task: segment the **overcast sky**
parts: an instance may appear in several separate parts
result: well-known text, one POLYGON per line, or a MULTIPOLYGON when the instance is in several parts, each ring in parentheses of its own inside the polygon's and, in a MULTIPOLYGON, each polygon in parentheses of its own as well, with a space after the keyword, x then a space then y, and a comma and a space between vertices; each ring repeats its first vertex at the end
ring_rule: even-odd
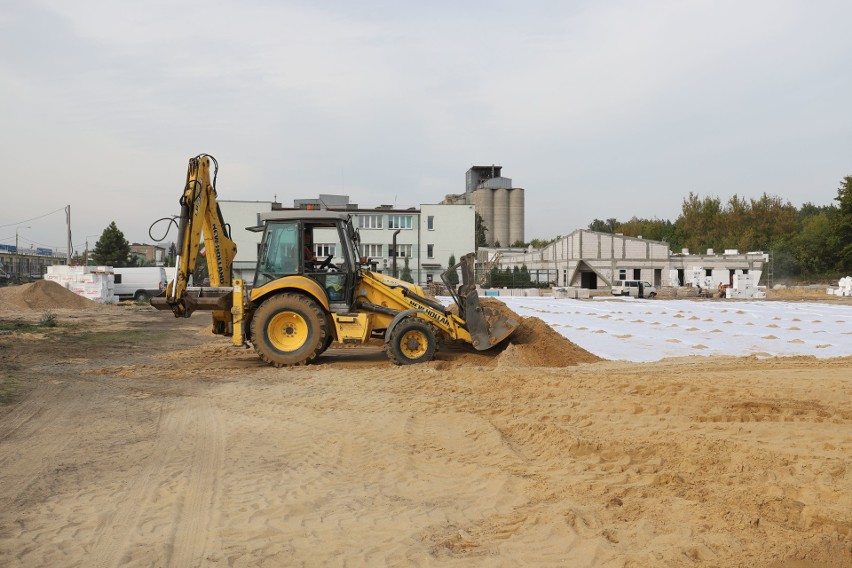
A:
POLYGON ((503 165, 503 174, 526 191, 526 238, 550 237, 586 227, 596 217, 675 219, 688 192, 718 197, 776 195, 795 204, 832 204, 841 178, 852 173, 852 1, 838 1, 442 1, 423 2, 242 0, 238 2, 179 0, 4 0, 0 5, 0 243, 14 244, 16 227, 22 244, 66 249, 64 212, 28 221, 71 204, 73 247, 91 246, 113 219, 129 241, 149 242, 148 225, 158 218, 176 213, 189 158, 205 151, 220 163, 218 187, 221 200, 280 200, 283 204, 324 193, 348 194, 360 206, 418 206, 464 190, 464 174, 471 165, 503 165))

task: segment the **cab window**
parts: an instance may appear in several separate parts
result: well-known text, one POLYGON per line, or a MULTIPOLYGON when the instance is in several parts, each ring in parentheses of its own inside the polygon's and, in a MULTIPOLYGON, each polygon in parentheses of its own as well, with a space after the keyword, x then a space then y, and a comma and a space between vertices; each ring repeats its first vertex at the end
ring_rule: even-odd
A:
POLYGON ((254 285, 259 287, 277 278, 298 273, 298 259, 299 241, 298 224, 294 222, 286 222, 282 223, 272 223, 268 225, 264 241, 261 246, 261 250, 254 285))

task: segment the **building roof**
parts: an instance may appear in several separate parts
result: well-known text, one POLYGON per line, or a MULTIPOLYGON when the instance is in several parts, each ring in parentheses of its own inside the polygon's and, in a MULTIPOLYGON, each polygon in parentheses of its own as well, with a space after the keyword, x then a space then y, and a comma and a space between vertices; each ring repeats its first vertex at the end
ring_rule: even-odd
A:
POLYGON ((346 220, 350 218, 351 213, 347 212, 328 210, 307 210, 299 209, 297 210, 281 210, 263 213, 260 214, 261 221, 298 220, 304 219, 313 221, 326 220, 346 220))

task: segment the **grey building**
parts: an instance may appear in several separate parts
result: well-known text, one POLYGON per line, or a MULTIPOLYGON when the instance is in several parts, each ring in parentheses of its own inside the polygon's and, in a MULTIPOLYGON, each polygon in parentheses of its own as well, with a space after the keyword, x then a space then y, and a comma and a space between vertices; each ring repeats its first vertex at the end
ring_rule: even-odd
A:
POLYGON ((542 281, 548 281, 557 286, 569 286, 589 289, 610 288, 614 281, 626 279, 645 280, 658 288, 689 285, 715 288, 722 284, 730 284, 732 276, 738 271, 753 275, 758 282, 769 256, 762 252, 741 252, 729 249, 718 255, 712 249, 703 254, 691 254, 686 250, 676 253, 670 251, 668 243, 621 235, 583 230, 577 230, 541 249, 521 252, 509 251, 479 250, 484 263, 489 258, 496 258, 496 265, 501 268, 525 266, 542 281))

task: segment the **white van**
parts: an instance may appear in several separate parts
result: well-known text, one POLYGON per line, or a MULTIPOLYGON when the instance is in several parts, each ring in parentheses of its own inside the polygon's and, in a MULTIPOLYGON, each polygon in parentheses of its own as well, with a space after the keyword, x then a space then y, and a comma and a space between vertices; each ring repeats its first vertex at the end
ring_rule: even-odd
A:
POLYGON ((643 297, 652 298, 657 295, 656 288, 646 281, 634 280, 621 280, 614 282, 611 290, 611 294, 620 296, 643 297))
POLYGON ((166 269, 162 267, 126 267, 122 268, 114 268, 114 294, 120 300, 132 299, 145 301, 165 290, 167 283, 166 269))

